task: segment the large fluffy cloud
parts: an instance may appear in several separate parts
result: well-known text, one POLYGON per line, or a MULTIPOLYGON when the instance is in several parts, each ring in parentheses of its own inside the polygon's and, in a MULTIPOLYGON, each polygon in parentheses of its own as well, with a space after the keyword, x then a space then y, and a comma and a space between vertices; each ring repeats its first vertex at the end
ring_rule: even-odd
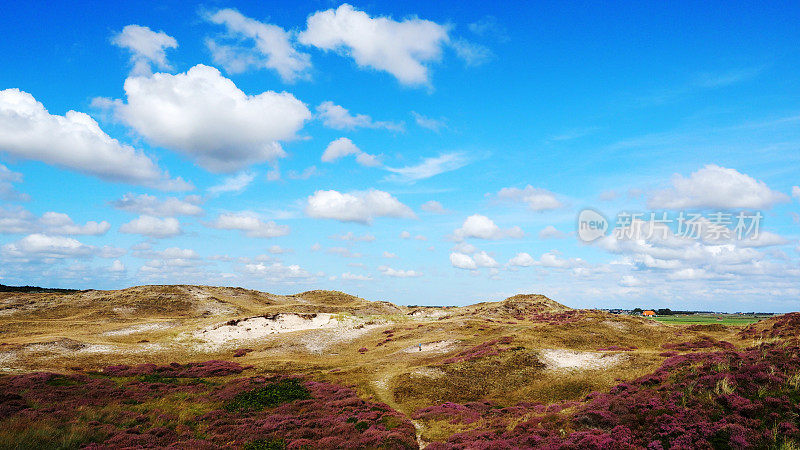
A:
POLYGON ((154 144, 175 150, 194 159, 202 166, 214 172, 231 172, 253 164, 270 161, 283 157, 285 153, 279 141, 291 140, 312 115, 305 104, 287 92, 279 93, 267 91, 257 95, 246 95, 230 79, 223 77, 216 68, 198 64, 184 73, 177 74, 157 73, 147 77, 129 77, 124 85, 128 103, 117 101, 112 103, 116 117, 154 144))
POLYGON ((455 230, 452 237, 457 241, 461 241, 467 238, 473 238, 493 240, 512 238, 522 238, 524 233, 520 227, 516 226, 506 229, 502 229, 493 222, 490 218, 478 214, 474 214, 465 219, 461 227, 455 230))
POLYGON ((726 168, 711 164, 706 166, 691 174, 688 178, 676 173, 672 179, 672 188, 654 192, 648 200, 648 206, 652 208, 678 209, 687 208, 743 208, 766 209, 770 208, 776 203, 789 200, 786 195, 772 190, 763 182, 755 179, 734 169, 726 168))
POLYGON ((154 161, 143 153, 110 137, 101 130, 97 122, 85 113, 70 110, 63 116, 50 114, 31 94, 15 89, 0 90, 0 151, 19 158, 35 160, 85 173, 109 181, 131 183, 172 190, 189 189, 190 185, 180 179, 170 180, 168 174, 160 170, 154 161))
POLYGON ((265 238, 269 238, 288 235, 290 231, 289 225, 279 225, 272 221, 263 221, 257 214, 247 211, 221 214, 210 224, 213 228, 229 230, 238 230, 244 232, 248 237, 265 238))
POLYGON ((171 67, 166 58, 166 49, 179 47, 176 40, 162 31, 156 33, 147 27, 132 24, 124 27, 122 31, 112 38, 112 43, 119 47, 128 49, 131 53, 131 63, 133 64, 132 75, 147 75, 151 73, 151 63, 163 70, 170 70, 171 67))
POLYGON ((291 34, 277 25, 265 23, 247 17, 233 9, 223 9, 206 15, 208 21, 226 27, 227 37, 240 41, 235 44, 220 43, 220 40, 210 39, 206 42, 211 52, 215 63, 220 64, 230 73, 240 73, 251 67, 264 68, 276 71, 284 81, 290 82, 303 77, 311 65, 309 55, 296 50, 290 40, 291 34), (246 40, 252 40, 254 47, 246 47, 241 44, 246 40))
POLYGON ((94 247, 86 245, 72 238, 60 236, 51 236, 43 234, 31 234, 13 243, 7 244, 3 246, 2 251, 3 255, 7 257, 31 259, 29 258, 60 258, 83 257, 91 255, 96 249, 94 247))
POLYGON ((348 4, 344 4, 335 9, 331 9, 314 13, 307 19, 307 29, 299 35, 299 42, 325 50, 339 51, 351 57, 361 67, 368 67, 388 72, 397 78, 402 84, 411 85, 427 84, 429 80, 428 64, 440 59, 443 45, 448 42, 448 27, 431 21, 414 18, 409 18, 399 22, 387 17, 372 17, 348 4))
POLYGON ((377 217, 393 217, 412 218, 416 217, 413 211, 389 193, 373 189, 372 190, 347 193, 343 193, 333 190, 320 190, 309 196, 306 203, 305 212, 309 217, 331 219, 345 222, 354 222, 369 224, 377 217))

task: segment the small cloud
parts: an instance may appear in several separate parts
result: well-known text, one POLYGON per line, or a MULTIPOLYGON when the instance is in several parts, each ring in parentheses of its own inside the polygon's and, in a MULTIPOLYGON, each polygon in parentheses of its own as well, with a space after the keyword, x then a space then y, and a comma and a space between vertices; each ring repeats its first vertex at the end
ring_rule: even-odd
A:
POLYGON ((461 227, 455 230, 453 234, 453 239, 459 242, 467 238, 473 238, 491 240, 508 239, 506 238, 518 239, 523 237, 524 233, 520 227, 516 226, 506 229, 502 229, 486 216, 475 214, 466 218, 461 227))
POLYGON ((447 214, 450 212, 444 208, 440 202, 431 200, 426 202, 421 205, 421 209, 424 211, 435 214, 447 214))
POLYGON ((385 265, 377 268, 383 274, 387 276, 399 278, 409 278, 422 277, 423 273, 413 270, 399 270, 385 265))
POLYGON ((524 189, 514 188, 504 188, 499 191, 496 196, 497 200, 519 202, 527 204, 529 209, 533 211, 544 211, 558 209, 564 206, 554 193, 542 188, 538 188, 528 185, 524 189))
POLYGON ((421 127, 437 132, 447 127, 446 122, 442 119, 435 119, 427 117, 414 111, 411 111, 411 114, 414 118, 416 124, 421 127))
POLYGON ((222 193, 227 193, 232 192, 239 193, 245 190, 252 182, 256 178, 256 174, 253 172, 246 171, 230 177, 225 178, 220 184, 208 188, 208 192, 214 195, 218 195, 222 193))
POLYGON ((450 45, 455 51, 457 56, 464 61, 467 66, 479 66, 491 60, 494 56, 490 49, 482 45, 473 43, 464 39, 454 39, 450 41, 450 45))
POLYGON ((329 163, 349 155, 356 155, 356 162, 361 165, 371 167, 379 166, 381 164, 375 156, 365 153, 360 149, 349 139, 345 137, 341 137, 329 143, 322 156, 321 161, 329 163))
POLYGON ((312 165, 301 172, 291 171, 287 172, 287 178, 295 180, 306 180, 314 176, 319 175, 319 170, 318 172, 317 167, 312 165))
POLYGON ((123 224, 120 228, 120 232, 130 234, 138 234, 155 238, 163 238, 176 236, 182 234, 182 232, 179 221, 173 217, 159 218, 147 215, 143 215, 127 223, 123 224))
POLYGON ((541 230, 538 235, 540 239, 561 239, 567 237, 564 233, 558 230, 554 226, 550 225, 541 230))
POLYGON ((262 238, 270 238, 288 235, 290 233, 290 229, 288 225, 279 225, 272 221, 264 221, 255 213, 248 211, 243 211, 239 212, 225 213, 219 215, 214 222, 208 225, 213 228, 225 230, 238 230, 243 232, 247 237, 262 238))
POLYGON ((156 32, 147 27, 132 24, 125 26, 121 32, 113 36, 111 42, 116 46, 127 49, 131 52, 131 63, 133 67, 131 74, 135 76, 146 76, 152 73, 151 64, 162 70, 169 70, 173 69, 166 59, 166 49, 177 48, 178 44, 176 40, 162 31, 156 32))
POLYGON ((375 236, 369 233, 362 235, 356 235, 351 232, 341 234, 332 236, 329 238, 338 240, 354 242, 372 242, 376 240, 375 236))
POLYGON ((323 123, 326 127, 341 130, 354 130, 358 128, 382 128, 394 131, 403 131, 405 126, 401 123, 397 123, 385 121, 373 121, 370 116, 362 114, 351 115, 349 111, 341 106, 337 105, 330 101, 325 101, 316 107, 317 116, 323 120, 323 123))

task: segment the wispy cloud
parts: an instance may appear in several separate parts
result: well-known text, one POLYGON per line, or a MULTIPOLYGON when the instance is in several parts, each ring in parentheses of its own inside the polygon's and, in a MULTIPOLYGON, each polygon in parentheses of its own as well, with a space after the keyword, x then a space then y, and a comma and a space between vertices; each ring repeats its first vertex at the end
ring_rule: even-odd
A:
POLYGON ((748 81, 760 75, 767 68, 764 66, 738 68, 725 71, 713 72, 702 72, 697 74, 689 81, 673 87, 660 89, 642 97, 638 101, 639 106, 646 106, 664 104, 676 101, 683 97, 705 90, 716 89, 730 86, 748 81))
POLYGON ((236 193, 244 191, 254 180, 257 175, 253 172, 246 171, 230 177, 225 178, 220 184, 208 188, 208 192, 213 195, 218 195, 223 193, 234 192, 236 193))
POLYGON ((384 167, 393 174, 386 177, 386 181, 403 182, 409 183, 428 178, 447 172, 456 170, 467 165, 470 161, 466 156, 461 153, 447 153, 439 156, 425 159, 419 164, 413 166, 399 167, 401 168, 384 167))

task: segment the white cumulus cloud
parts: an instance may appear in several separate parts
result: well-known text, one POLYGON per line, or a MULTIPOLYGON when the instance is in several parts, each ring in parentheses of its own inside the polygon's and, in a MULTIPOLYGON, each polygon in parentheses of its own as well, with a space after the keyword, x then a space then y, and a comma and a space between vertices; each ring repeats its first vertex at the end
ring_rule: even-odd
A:
POLYGON ((232 172, 253 164, 276 160, 286 155, 279 141, 292 140, 311 115, 305 104, 289 93, 268 91, 255 95, 246 95, 230 79, 223 77, 218 69, 200 64, 193 67, 186 72, 177 74, 157 73, 150 76, 130 77, 123 83, 128 102, 97 100, 98 104, 108 104, 113 108, 115 116, 153 144, 172 149, 194 159, 202 166, 214 172, 232 172))
POLYGON ((163 238, 176 236, 182 233, 179 221, 173 217, 161 218, 146 215, 142 215, 125 224, 120 227, 120 232, 130 234, 138 234, 158 238, 163 238))
POLYGON ((2 247, 2 252, 5 256, 17 258, 60 258, 83 257, 88 256, 94 253, 96 248, 82 243, 73 238, 58 236, 52 236, 36 233, 27 236, 15 242, 7 244, 2 247))
POLYGON ((652 208, 679 209, 684 208, 743 208, 766 209, 771 208, 774 204, 789 200, 785 194, 771 190, 765 183, 735 170, 710 164, 692 173, 688 178, 676 173, 672 178, 672 187, 664 190, 653 192, 648 200, 648 206, 652 208))
POLYGON ((426 202, 421 205, 421 209, 424 211, 436 214, 447 214, 449 211, 445 209, 441 203, 437 201, 432 200, 426 202))
POLYGON ((299 42, 325 50, 337 51, 352 58, 361 67, 367 67, 388 72, 397 78, 400 83, 407 85, 425 85, 429 83, 429 64, 440 59, 443 47, 448 41, 448 27, 428 20, 413 18, 397 21, 387 17, 372 17, 348 4, 344 4, 335 9, 317 12, 308 17, 306 30, 299 35, 299 42))
POLYGON ((521 238, 525 235, 520 227, 516 226, 506 229, 502 229, 493 222, 490 218, 478 214, 474 214, 465 219, 461 227, 455 230, 452 237, 457 241, 461 241, 467 238, 474 238, 492 240, 496 240, 510 238, 521 238))
POLYGON ((168 190, 186 190, 192 186, 180 179, 170 179, 167 173, 159 169, 155 162, 143 153, 108 136, 99 126, 97 122, 85 113, 70 110, 64 115, 52 115, 31 94, 15 89, 0 90, 0 151, 19 158, 35 160, 88 174, 109 181, 143 185, 168 190))
POLYGON ((320 190, 309 196, 306 203, 305 212, 308 216, 315 218, 333 219, 343 222, 354 222, 366 224, 371 224, 374 218, 381 217, 416 218, 416 216, 412 210, 390 194, 379 190, 372 189, 367 191, 359 191, 348 193, 343 193, 333 190, 320 190))
POLYGON ((326 148, 321 158, 322 162, 333 162, 341 158, 351 155, 356 155, 356 162, 361 165, 371 167, 379 166, 380 164, 376 156, 365 153, 360 149, 349 139, 345 137, 341 137, 331 142, 326 148))
POLYGON ((179 47, 176 40, 162 31, 154 32, 149 27, 132 24, 124 27, 122 31, 112 37, 112 43, 119 47, 127 49, 131 52, 132 74, 137 75, 149 75, 152 71, 151 64, 163 70, 171 70, 172 68, 167 60, 166 49, 179 47))
POLYGON ((508 266, 525 267, 533 266, 536 262, 534 258, 530 254, 523 252, 519 253, 508 261, 508 266))
POLYGON ((290 229, 288 225, 279 225, 272 221, 266 221, 261 219, 256 213, 246 211, 220 214, 215 221, 209 225, 214 228, 229 230, 238 230, 244 232, 248 237, 263 238, 269 238, 289 235, 290 229))
POLYGON ((49 234, 68 235, 104 235, 110 228, 110 224, 106 221, 97 222, 90 221, 83 225, 76 224, 67 214, 54 212, 47 212, 42 215, 39 221, 49 234))
POLYGON ((478 267, 476 263, 471 256, 462 253, 456 252, 450 253, 450 261, 452 266, 458 268, 468 270, 474 270, 478 267))
POLYGON ((241 73, 252 67, 275 70, 285 82, 292 82, 299 78, 307 78, 307 70, 311 67, 310 56, 297 50, 292 43, 291 34, 279 26, 258 21, 243 15, 235 9, 222 9, 206 15, 206 19, 212 23, 225 26, 227 33, 223 39, 208 39, 206 43, 216 64, 222 65, 228 73, 241 73), (228 43, 221 43, 224 39, 228 43))

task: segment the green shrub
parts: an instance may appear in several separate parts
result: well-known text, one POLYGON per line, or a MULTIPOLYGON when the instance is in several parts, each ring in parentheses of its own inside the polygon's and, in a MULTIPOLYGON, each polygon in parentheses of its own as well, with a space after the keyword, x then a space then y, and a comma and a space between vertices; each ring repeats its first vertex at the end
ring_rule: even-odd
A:
POLYGON ((225 409, 229 411, 253 411, 262 410, 268 407, 273 407, 296 400, 302 400, 311 398, 309 391, 296 379, 283 379, 252 390, 237 394, 232 400, 225 405, 225 409))
POLYGON ((286 442, 282 439, 273 438, 268 440, 262 439, 251 442, 244 445, 243 450, 284 450, 286 447, 286 442))

